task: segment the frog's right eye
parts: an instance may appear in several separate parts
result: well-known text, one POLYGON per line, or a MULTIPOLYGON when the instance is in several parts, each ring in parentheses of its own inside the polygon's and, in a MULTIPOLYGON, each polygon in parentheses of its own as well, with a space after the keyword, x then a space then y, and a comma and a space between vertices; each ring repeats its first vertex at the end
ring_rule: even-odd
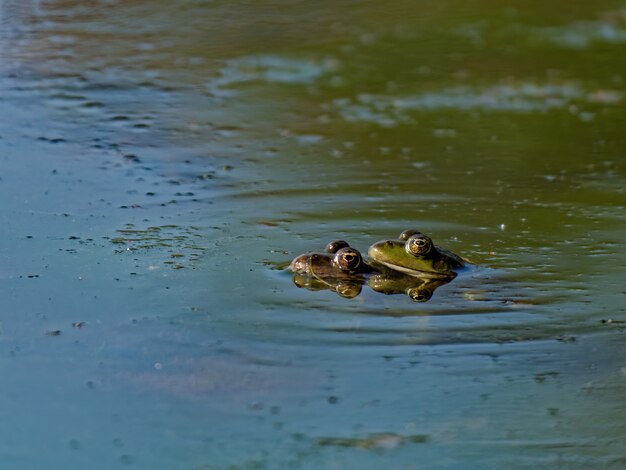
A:
POLYGON ((432 246, 432 240, 428 237, 422 234, 410 236, 405 244, 405 250, 410 254, 416 256, 422 256, 426 254, 431 250, 432 246))
POLYGON ((341 270, 346 271, 354 270, 358 268, 362 262, 362 258, 360 253, 356 250, 350 247, 346 247, 339 250, 335 255, 334 261, 341 270))

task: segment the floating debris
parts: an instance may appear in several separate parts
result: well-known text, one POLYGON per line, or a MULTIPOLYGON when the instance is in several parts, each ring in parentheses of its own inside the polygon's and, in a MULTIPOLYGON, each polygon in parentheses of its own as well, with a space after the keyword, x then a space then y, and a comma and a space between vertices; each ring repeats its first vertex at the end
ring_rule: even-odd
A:
POLYGON ((382 433, 380 434, 375 434, 364 437, 351 438, 331 437, 325 437, 318 439, 319 446, 332 446, 358 448, 368 450, 373 450, 377 449, 382 450, 391 449, 409 443, 425 443, 429 441, 429 435, 421 434, 407 436, 403 436, 392 433, 382 433))
POLYGON ((612 105, 618 107, 624 96, 623 92, 607 89, 591 90, 585 89, 579 82, 549 83, 521 82, 502 82, 480 87, 464 86, 457 86, 435 89, 425 92, 401 96, 380 94, 361 94, 351 98, 338 98, 333 103, 339 115, 348 122, 370 122, 385 127, 392 127, 404 123, 410 122, 415 113, 452 109, 460 111, 511 112, 520 113, 545 112, 556 109, 568 110, 575 106, 595 107, 612 105))
POLYGON ((134 252, 152 250, 163 250, 168 253, 169 259, 164 260, 163 264, 167 265, 174 269, 181 269, 185 267, 184 260, 188 263, 198 260, 206 248, 200 244, 203 238, 198 227, 183 227, 175 225, 150 226, 146 228, 137 228, 132 224, 128 224, 125 228, 116 231, 120 236, 109 239, 112 244, 119 246, 115 251, 117 253, 134 252))

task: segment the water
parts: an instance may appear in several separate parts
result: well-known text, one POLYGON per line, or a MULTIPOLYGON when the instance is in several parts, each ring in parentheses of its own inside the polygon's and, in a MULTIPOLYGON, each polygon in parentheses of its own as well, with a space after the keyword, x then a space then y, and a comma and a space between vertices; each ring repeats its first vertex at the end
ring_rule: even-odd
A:
POLYGON ((623 48, 626 41, 626 4, 618 1, 560 3, 518 2, 399 2, 391 8, 379 2, 139 2, 4 1, 0 3, 0 212, 3 240, 0 246, 0 463, 2 468, 352 468, 621 468, 625 465, 626 433, 623 399, 626 383, 624 288, 625 125, 623 48), (281 267, 299 253, 322 248, 330 239, 345 238, 360 250, 413 226, 476 264, 421 304, 403 295, 381 295, 366 287, 354 300, 330 292, 298 289, 281 267))

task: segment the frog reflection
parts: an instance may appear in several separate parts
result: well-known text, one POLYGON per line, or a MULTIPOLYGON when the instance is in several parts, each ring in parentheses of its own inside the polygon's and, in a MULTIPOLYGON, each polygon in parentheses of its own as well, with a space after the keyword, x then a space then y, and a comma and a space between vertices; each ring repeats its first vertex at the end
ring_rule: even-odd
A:
POLYGON ((399 294, 406 294, 413 302, 425 302, 431 299, 436 289, 441 286, 450 282, 451 278, 428 278, 418 277, 387 269, 370 276, 368 280, 368 284, 371 289, 377 292, 388 295, 399 294))
POLYGON ((439 287, 450 282, 451 278, 426 279, 405 274, 386 269, 380 271, 372 270, 367 275, 343 276, 332 275, 328 276, 315 275, 315 268, 307 273, 294 272, 292 279, 296 286, 310 290, 330 290, 345 298, 353 298, 362 293, 362 286, 366 283, 374 291, 385 295, 406 294, 413 302, 425 302, 431 299, 435 290, 439 287))
POLYGON ((347 298, 353 298, 359 295, 362 290, 363 280, 342 280, 335 278, 320 278, 310 275, 294 273, 292 277, 293 283, 298 287, 314 291, 319 290, 330 290, 335 292, 342 297, 347 298))

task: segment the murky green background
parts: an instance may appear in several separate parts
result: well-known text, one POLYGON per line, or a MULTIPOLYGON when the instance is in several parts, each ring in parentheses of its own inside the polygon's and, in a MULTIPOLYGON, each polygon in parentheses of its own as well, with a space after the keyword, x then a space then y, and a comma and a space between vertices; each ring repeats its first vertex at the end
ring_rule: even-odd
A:
POLYGON ((115 468, 129 466, 154 469, 395 468, 623 468, 626 464, 625 224, 626 218, 626 5, 623 1, 569 2, 505 1, 209 1, 3 1, 0 9, 0 467, 15 469, 115 468), (302 252, 322 248, 330 239, 345 238, 361 249, 410 227, 420 228, 441 244, 472 260, 477 266, 436 291, 431 301, 417 305, 403 295, 383 296, 366 288, 355 300, 296 288, 280 266, 302 252))

